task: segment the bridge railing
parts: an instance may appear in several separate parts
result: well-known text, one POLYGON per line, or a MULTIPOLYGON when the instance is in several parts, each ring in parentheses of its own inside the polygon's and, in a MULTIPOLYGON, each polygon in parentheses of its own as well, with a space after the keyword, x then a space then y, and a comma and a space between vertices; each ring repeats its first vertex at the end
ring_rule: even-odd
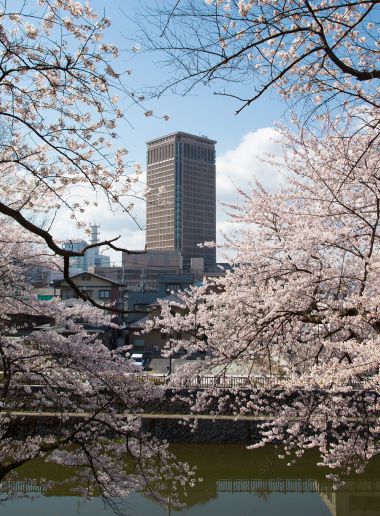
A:
POLYGON ((196 375, 191 378, 178 379, 167 375, 158 375, 148 374, 141 377, 143 379, 148 379, 158 385, 167 384, 174 388, 178 388, 182 387, 187 388, 197 388, 201 389, 218 388, 222 389, 245 388, 251 389, 254 388, 268 388, 269 386, 273 387, 273 385, 267 378, 263 377, 233 376, 210 376, 196 375))
MULTIPOLYGON (((217 492, 247 492, 252 493, 257 492, 272 493, 270 492, 293 493, 299 493, 316 492, 320 493, 331 492, 335 492, 333 483, 330 481, 320 481, 309 479, 217 479, 216 484, 217 492)), ((380 490, 380 480, 376 479, 346 479, 345 484, 339 487, 338 493, 378 493, 380 490)))
POLYGON ((40 485, 35 481, 25 481, 5 480, 2 482, 0 482, 0 492, 4 492, 9 493, 9 492, 28 493, 36 492, 37 493, 42 493, 46 491, 46 485, 40 485))

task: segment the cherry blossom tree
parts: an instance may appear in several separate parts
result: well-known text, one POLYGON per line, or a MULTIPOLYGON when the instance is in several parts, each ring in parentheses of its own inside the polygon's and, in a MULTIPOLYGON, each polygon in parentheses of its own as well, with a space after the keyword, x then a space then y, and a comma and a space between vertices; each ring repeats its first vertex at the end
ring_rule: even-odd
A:
MULTIPOLYGON (((187 337, 177 341, 172 339, 168 353, 184 348, 190 353, 207 352, 208 357, 174 376, 172 384, 193 385, 195 376, 214 376, 215 390, 197 394, 193 406, 194 414, 204 411, 212 392, 219 400, 217 411, 230 410, 238 417, 246 415, 260 416, 264 419, 261 445, 273 442, 283 444, 290 463, 307 449, 316 446, 320 449, 322 463, 341 472, 362 471, 371 456, 379 453, 380 333, 380 307, 379 258, 380 182, 378 130, 376 124, 358 132, 356 122, 359 112, 357 107, 348 118, 334 117, 330 114, 320 118, 320 131, 318 137, 302 129, 298 136, 285 127, 279 129, 279 138, 283 143, 284 163, 272 157, 270 162, 286 170, 286 180, 278 192, 267 192, 257 183, 249 194, 241 192, 241 203, 229 206, 231 216, 238 225, 236 232, 227 238, 224 246, 235 252, 234 268, 222 278, 181 294, 181 301, 187 305, 183 315, 173 314, 170 304, 163 304, 162 317, 150 323, 168 334, 171 329, 187 337), (223 387, 227 375, 244 376, 243 390, 236 388, 232 400, 223 387)), ((371 119, 373 108, 360 108, 361 117, 371 119)))
POLYGON ((379 108, 378 80, 380 76, 379 59, 379 4, 372 0, 344 2, 340 0, 313 2, 306 0, 288 1, 246 0, 233 1, 225 0, 190 0, 186 2, 167 2, 158 8, 146 8, 140 25, 144 42, 143 49, 162 51, 167 55, 166 64, 172 66, 173 72, 167 83, 159 88, 160 93, 169 88, 175 88, 183 94, 199 83, 222 85, 218 94, 231 96, 241 101, 240 111, 273 87, 283 99, 294 105, 301 100, 303 108, 310 101, 307 114, 322 106, 333 109, 345 102, 356 105, 364 102, 379 108))
POLYGON ((95 325, 113 324, 103 311, 83 302, 68 309, 61 301, 40 301, 33 288, 24 282, 23 273, 27 266, 52 266, 52 257, 46 254, 46 247, 40 242, 31 242, 31 235, 22 230, 12 221, 2 218, 1 223, 0 264, 1 275, 0 288, 1 320, 0 353, 1 382, 0 403, 0 489, 12 494, 12 485, 21 466, 37 457, 71 467, 78 490, 88 497, 99 491, 116 512, 122 514, 125 497, 138 489, 156 497, 163 505, 176 503, 176 497, 164 495, 168 487, 175 493, 179 485, 191 484, 193 472, 176 460, 168 450, 168 446, 141 431, 141 402, 152 400, 158 403, 164 392, 152 382, 142 381, 140 373, 120 353, 108 351, 94 335, 89 335, 78 321, 86 320, 95 325), (54 323, 51 327, 24 335, 17 333, 17 319, 18 315, 47 318, 54 323), (59 331, 60 324, 64 328, 64 332, 59 331))
MULTIPOLYGON (((1 144, 0 168, 1 180, 0 211, 0 436, 0 480, 2 489, 7 489, 7 482, 15 478, 19 467, 36 457, 74 467, 84 483, 80 484, 88 497, 97 489, 119 511, 118 501, 137 489, 145 490, 159 499, 161 503, 175 502, 176 496, 164 497, 162 493, 162 479, 174 494, 178 485, 192 483, 193 473, 170 454, 166 444, 161 444, 141 431, 140 401, 160 400, 163 391, 150 382, 142 382, 139 374, 122 354, 108 351, 95 336, 88 334, 78 321, 86 320, 94 324, 112 324, 110 318, 104 316, 104 308, 70 283, 84 302, 69 309, 57 301, 40 301, 24 275, 28 267, 44 267, 60 269, 68 281, 70 259, 81 254, 61 249, 51 232, 51 222, 57 210, 66 209, 79 228, 86 226, 80 216, 91 202, 86 199, 86 189, 105 194, 111 207, 120 205, 129 214, 131 189, 140 172, 138 164, 131 173, 125 160, 126 149, 113 149, 116 136, 116 121, 124 116, 118 105, 119 96, 135 99, 127 81, 130 71, 117 71, 113 63, 119 53, 116 47, 103 41, 103 34, 111 21, 97 16, 87 2, 83 5, 72 0, 0 1, 0 110, 1 144), (26 337, 18 336, 20 314, 33 318, 43 317, 51 322, 51 327, 43 331, 35 331, 26 337), (23 422, 24 412, 37 414, 47 412, 54 413, 55 426, 34 429, 23 422), (63 325, 65 332, 59 332, 59 325, 63 325)), ((95 244, 116 248, 115 240, 95 244)))
MULTIPOLYGON (((151 8, 141 25, 145 50, 163 53, 174 74, 157 90, 160 95, 170 88, 185 94, 198 84, 216 85, 219 93, 241 101, 237 114, 272 89, 292 108, 292 121, 297 125, 297 135, 284 126, 278 132, 284 144, 281 160, 271 157, 272 163, 287 171, 287 179, 278 192, 267 192, 257 183, 248 194, 241 191, 241 203, 229 207, 231 216, 239 225, 235 234, 226 238, 225 247, 235 252, 234 267, 224 278, 181 295, 188 312, 183 317, 171 315, 169 305, 162 306, 163 319, 151 323, 166 333, 173 329, 188 338, 171 342, 171 350, 187 349, 189 353, 207 352, 210 360, 200 360, 186 372, 182 371, 172 382, 193 384, 194 377, 210 374, 215 378, 215 396, 219 397, 218 410, 232 410, 236 415, 253 414, 264 418, 264 432, 260 445, 269 442, 283 443, 290 463, 308 448, 318 446, 324 463, 345 472, 362 470, 370 457, 379 452, 378 400, 379 396, 378 245, 379 190, 378 185, 379 129, 379 9, 376 1, 330 2, 246 0, 188 0, 151 8), (244 385, 252 392, 237 389, 235 400, 218 388, 236 370, 246 377, 244 385)), ((212 396, 199 392, 193 405, 194 413, 205 411, 212 396)))

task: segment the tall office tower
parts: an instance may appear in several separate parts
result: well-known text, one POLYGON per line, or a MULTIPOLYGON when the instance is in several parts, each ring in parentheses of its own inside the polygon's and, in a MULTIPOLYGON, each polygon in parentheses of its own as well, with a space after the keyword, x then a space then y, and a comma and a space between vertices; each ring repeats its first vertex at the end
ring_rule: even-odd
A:
POLYGON ((216 248, 199 248, 198 244, 207 241, 215 241, 216 237, 215 142, 203 136, 197 136, 181 132, 177 132, 147 142, 147 184, 149 191, 147 198, 146 245, 147 251, 154 250, 180 251, 183 256, 184 270, 190 267, 191 258, 203 258, 206 269, 216 264, 216 248))

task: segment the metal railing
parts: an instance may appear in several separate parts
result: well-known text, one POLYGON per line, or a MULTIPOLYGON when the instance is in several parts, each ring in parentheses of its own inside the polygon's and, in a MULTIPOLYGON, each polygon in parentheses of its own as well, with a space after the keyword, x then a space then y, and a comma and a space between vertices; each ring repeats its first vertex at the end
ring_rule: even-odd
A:
POLYGON ((269 493, 273 492, 290 493, 301 493, 314 492, 323 493, 327 492, 366 493, 378 493, 380 490, 380 480, 376 479, 346 479, 344 484, 335 492, 333 483, 328 481, 319 481, 308 479, 220 479, 216 481, 216 487, 218 492, 246 492, 251 493, 258 492, 269 493))
MULTIPOLYGON (((242 389, 280 389, 284 388, 283 382, 287 378, 281 378, 277 384, 275 376, 270 378, 263 376, 244 376, 222 375, 195 375, 191 377, 187 376, 180 378, 164 374, 152 374, 146 373, 140 377, 141 380, 148 379, 158 385, 168 384, 173 388, 213 389, 217 388, 224 389, 233 389, 237 388, 242 389)), ((361 383, 354 380, 350 384, 351 390, 361 390, 366 387, 361 383)))
POLYGON ((269 493, 273 492, 290 493, 297 493, 315 492, 316 490, 315 484, 312 480, 296 479, 221 479, 216 481, 216 487, 218 492, 247 492, 251 493, 260 492, 269 493))
MULTIPOLYGON (((276 383, 276 377, 269 378, 265 376, 205 375, 184 376, 180 378, 170 375, 149 373, 143 372, 138 378, 142 381, 148 380, 153 382, 157 385, 168 385, 173 388, 212 389, 266 389, 283 388, 282 383, 276 383)), ((26 386, 36 386, 41 385, 38 383, 32 384, 31 380, 20 374, 17 378, 17 384, 19 387, 26 386)), ((365 385, 353 379, 350 384, 351 390, 361 390, 365 388, 365 385)), ((120 379, 125 376, 122 374, 118 376, 120 379)), ((281 378, 283 382, 287 378, 281 378)), ((2 375, 0 371, 0 382, 2 375)))
POLYGON ((37 484, 37 481, 11 481, 4 480, 6 481, 0 482, 0 491, 10 493, 8 492, 28 493, 35 492, 42 493, 46 491, 46 486, 37 484))
POLYGON ((156 385, 162 385, 167 384, 174 388, 193 388, 206 389, 217 388, 224 389, 245 388, 250 389, 254 388, 261 389, 275 386, 270 382, 268 378, 264 377, 234 376, 225 375, 221 376, 210 376, 196 375, 192 377, 176 378, 167 375, 147 374, 141 377, 141 379, 153 381, 156 385))

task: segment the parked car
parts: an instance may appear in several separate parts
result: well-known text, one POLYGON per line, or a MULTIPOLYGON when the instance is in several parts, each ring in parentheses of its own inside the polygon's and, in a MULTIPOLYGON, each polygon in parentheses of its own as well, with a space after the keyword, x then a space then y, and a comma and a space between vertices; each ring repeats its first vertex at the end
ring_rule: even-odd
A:
POLYGON ((140 353, 135 353, 131 355, 130 359, 133 365, 137 366, 137 368, 142 369, 144 368, 144 355, 140 353))

